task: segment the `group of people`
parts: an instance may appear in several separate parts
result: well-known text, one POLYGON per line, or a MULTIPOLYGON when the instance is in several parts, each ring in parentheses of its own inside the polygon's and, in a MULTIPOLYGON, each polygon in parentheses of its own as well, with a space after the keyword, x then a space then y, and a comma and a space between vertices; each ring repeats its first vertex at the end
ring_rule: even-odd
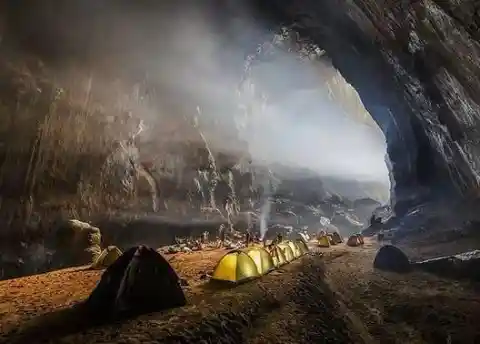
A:
MULTIPOLYGON (((230 229, 224 224, 220 224, 218 231, 217 242, 219 247, 225 247, 227 240, 233 236, 233 239, 238 239, 242 241, 241 234, 234 231, 230 227, 230 229)), ((262 238, 259 233, 252 231, 252 229, 248 229, 243 237, 243 246, 247 247, 255 243, 257 244, 262 243, 266 246, 266 238, 265 236, 262 238)), ((201 236, 199 241, 203 244, 206 244, 210 242, 210 234, 208 231, 204 231, 201 236)), ((272 242, 271 245, 275 245, 281 243, 283 240, 283 234, 279 233, 272 242)))
MULTIPOLYGON (((251 245, 253 243, 262 243, 263 241, 263 245, 266 246, 266 237, 260 238, 260 236, 256 233, 252 233, 251 231, 247 231, 247 232, 245 236, 245 246, 247 247, 251 245)), ((278 244, 283 241, 283 236, 280 232, 272 242, 271 245, 275 245, 278 244)))

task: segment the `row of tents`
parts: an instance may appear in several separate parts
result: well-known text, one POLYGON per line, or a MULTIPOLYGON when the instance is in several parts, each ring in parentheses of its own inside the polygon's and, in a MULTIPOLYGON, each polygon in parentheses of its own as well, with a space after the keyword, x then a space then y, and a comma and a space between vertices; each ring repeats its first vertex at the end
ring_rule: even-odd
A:
MULTIPOLYGON (((329 233, 321 232, 317 238, 317 242, 319 247, 325 247, 325 248, 342 243, 343 243, 343 239, 338 232, 329 233)), ((364 237, 360 234, 355 234, 350 236, 346 242, 347 246, 356 247, 364 244, 364 237)))
POLYGON ((213 272, 211 280, 236 284, 246 282, 260 277, 308 253, 309 249, 305 241, 299 239, 294 241, 286 240, 269 247, 265 247, 259 244, 240 249, 233 250, 227 253, 220 259, 213 272))
MULTIPOLYGON (((120 250, 110 247, 105 250, 99 260, 97 264, 110 264, 103 274, 100 281, 87 299, 80 306, 85 312, 84 317, 86 321, 99 322, 109 321, 123 317, 181 307, 187 305, 187 300, 181 286, 180 279, 173 268, 163 256, 153 249, 145 246, 131 247, 122 254, 120 250)), ((293 241, 283 241, 276 245, 265 248, 259 245, 231 251, 225 254, 218 263, 211 279, 236 283, 245 282, 259 277, 306 254, 309 250, 307 245, 302 239, 293 241)), ((405 254, 395 247, 388 245, 381 248, 375 258, 374 267, 379 269, 402 272, 410 271, 410 263, 405 254)))

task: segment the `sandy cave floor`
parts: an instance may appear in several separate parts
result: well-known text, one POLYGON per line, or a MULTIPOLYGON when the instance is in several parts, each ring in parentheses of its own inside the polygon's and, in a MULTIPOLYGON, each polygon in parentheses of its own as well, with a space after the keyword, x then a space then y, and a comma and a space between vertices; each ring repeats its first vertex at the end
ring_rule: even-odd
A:
MULTIPOLYGON (((189 282, 186 292, 189 306, 163 313, 147 315, 116 324, 90 328, 75 326, 77 316, 69 307, 87 297, 101 276, 101 271, 88 271, 83 268, 69 269, 0 282, 0 342, 39 343, 202 343, 297 343, 480 343, 480 327, 475 325, 480 317, 480 295, 468 284, 443 279, 420 272, 403 275, 375 271, 371 265, 379 244, 367 239, 365 246, 353 248, 341 244, 322 251, 323 255, 306 256, 256 281, 228 290, 211 290, 205 287, 201 276, 211 271, 225 250, 216 250, 166 256, 180 276, 189 282)), ((421 252, 420 248, 410 248, 411 254, 421 252)))

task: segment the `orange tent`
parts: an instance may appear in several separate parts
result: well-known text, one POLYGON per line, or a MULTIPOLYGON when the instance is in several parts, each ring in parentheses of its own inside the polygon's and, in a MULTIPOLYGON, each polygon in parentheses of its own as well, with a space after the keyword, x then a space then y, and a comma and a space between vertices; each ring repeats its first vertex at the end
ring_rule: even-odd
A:
POLYGON ((361 242, 358 236, 357 235, 354 235, 350 236, 347 242, 347 245, 353 247, 360 246, 361 244, 361 242))

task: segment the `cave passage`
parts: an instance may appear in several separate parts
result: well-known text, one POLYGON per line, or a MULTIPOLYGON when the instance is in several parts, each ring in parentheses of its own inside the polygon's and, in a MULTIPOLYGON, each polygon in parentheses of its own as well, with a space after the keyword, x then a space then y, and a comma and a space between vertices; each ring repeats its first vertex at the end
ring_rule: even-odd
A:
POLYGON ((322 179, 324 187, 349 199, 372 198, 383 204, 389 204, 391 186, 395 184, 387 151, 387 142, 394 146, 400 146, 404 143, 394 138, 389 140, 396 131, 395 124, 391 116, 382 119, 380 127, 365 108, 357 93, 333 66, 327 54, 317 47, 309 55, 286 47, 290 42, 284 31, 283 38, 275 41, 270 47, 268 60, 259 59, 249 70, 247 82, 255 86, 256 94, 263 94, 265 107, 257 107, 251 116, 248 130, 241 131, 240 135, 248 144, 253 161, 268 165, 275 164, 307 170, 322 179), (384 133, 389 133, 391 137, 386 138, 384 133))

